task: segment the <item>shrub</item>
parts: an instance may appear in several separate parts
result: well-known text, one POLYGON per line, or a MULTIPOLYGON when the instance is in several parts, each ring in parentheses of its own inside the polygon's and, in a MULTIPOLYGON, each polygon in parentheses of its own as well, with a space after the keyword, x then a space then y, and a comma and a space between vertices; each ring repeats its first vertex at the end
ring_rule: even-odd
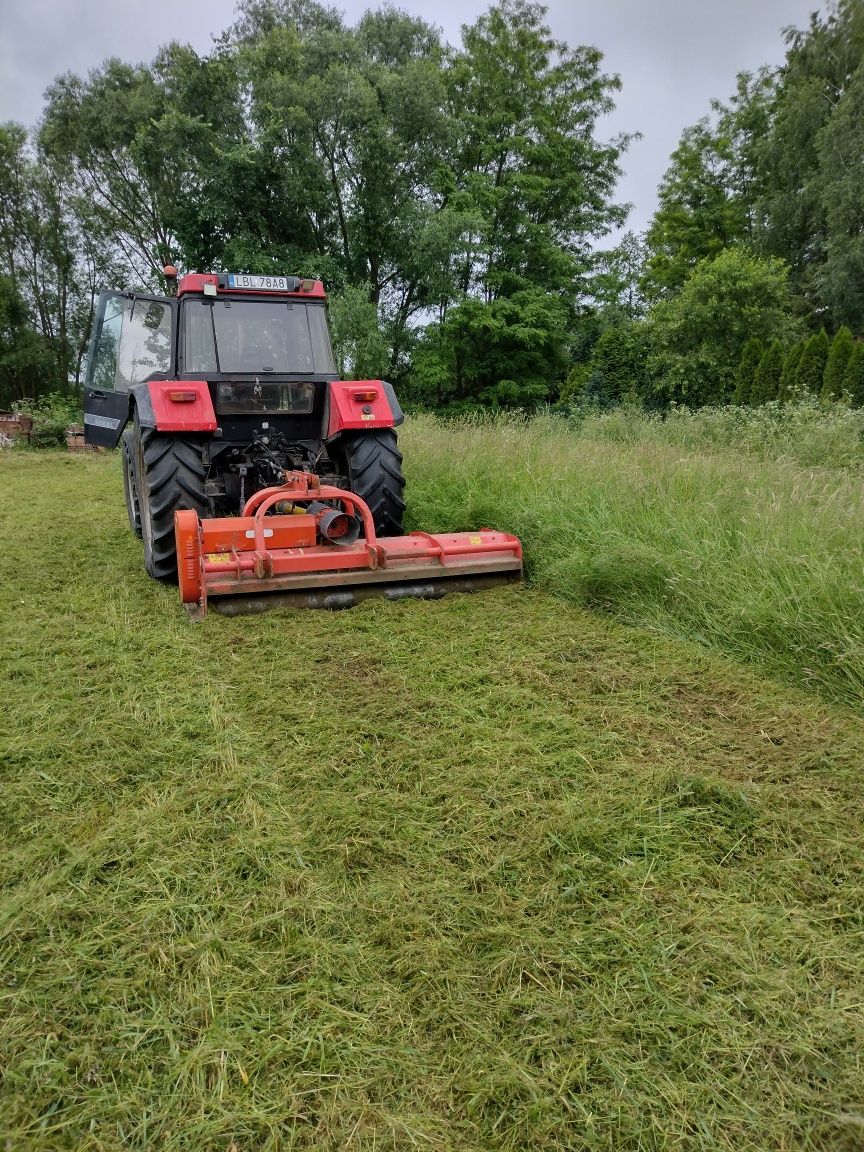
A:
POLYGON ((852 334, 848 327, 842 326, 838 331, 832 342, 825 369, 821 394, 822 399, 828 401, 841 399, 843 394, 844 380, 846 369, 854 348, 854 342, 852 334))
POLYGON ((855 407, 864 407, 864 344, 856 342, 844 373, 843 390, 849 397, 850 403, 855 407))
POLYGON ((799 394, 810 394, 817 395, 821 392, 825 370, 829 353, 829 340, 824 328, 819 333, 812 336, 806 341, 796 372, 796 389, 799 394))
POLYGON ((750 403, 754 377, 764 354, 764 344, 758 337, 751 337, 744 346, 736 377, 735 387, 732 397, 732 403, 738 405, 745 405, 750 403))
POLYGON ((758 406, 772 400, 776 400, 778 395, 783 371, 784 359, 783 347, 779 341, 775 340, 771 344, 762 357, 754 377, 750 397, 751 405, 758 406))
POLYGON ((728 402, 734 390, 744 348, 750 338, 792 340, 798 335, 799 326, 788 284, 788 269, 781 261, 756 257, 743 250, 730 248, 716 257, 699 263, 678 295, 655 305, 648 321, 651 343, 650 366, 656 392, 665 400, 695 406, 728 402))
POLYGON ((49 448, 65 446, 66 431, 70 424, 78 423, 81 419, 81 407, 79 399, 54 392, 37 399, 17 402, 13 405, 14 411, 29 415, 34 422, 30 435, 30 446, 36 448, 49 448))
POLYGON ((787 354, 785 360, 778 393, 778 399, 782 401, 792 397, 796 394, 796 388, 797 372, 804 349, 806 341, 800 341, 793 345, 787 354))

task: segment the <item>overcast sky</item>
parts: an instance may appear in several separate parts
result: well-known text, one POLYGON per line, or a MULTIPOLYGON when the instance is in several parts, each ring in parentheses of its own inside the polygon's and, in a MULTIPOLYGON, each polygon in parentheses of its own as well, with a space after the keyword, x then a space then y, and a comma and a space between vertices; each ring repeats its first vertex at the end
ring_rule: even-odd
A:
MULTIPOLYGON (((819 0, 550 0, 548 20, 555 35, 571 44, 595 43, 605 54, 607 71, 619 73, 623 83, 615 113, 602 123, 604 135, 640 131, 644 139, 633 144, 624 159, 625 173, 619 188, 619 199, 634 204, 628 227, 643 229, 656 207, 656 189, 683 128, 707 113, 711 97, 727 98, 733 91, 736 73, 783 60, 782 28, 788 25, 804 26, 819 0)), ((200 54, 209 50, 211 38, 232 22, 235 0, 0 0, 0 120, 15 119, 31 125, 39 118, 44 88, 63 71, 85 73, 111 55, 130 61, 150 60, 161 43, 174 39, 190 43, 200 54)), ((486 0, 402 0, 396 4, 439 25, 450 42, 458 43, 460 25, 471 21, 489 6, 486 0)), ((352 22, 371 4, 366 0, 334 0, 352 22)))

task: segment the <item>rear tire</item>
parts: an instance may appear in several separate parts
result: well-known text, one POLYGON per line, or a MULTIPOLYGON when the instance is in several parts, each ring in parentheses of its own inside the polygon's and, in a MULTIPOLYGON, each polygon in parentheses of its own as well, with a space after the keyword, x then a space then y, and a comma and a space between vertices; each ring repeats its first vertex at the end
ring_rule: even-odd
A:
POLYGON ((121 457, 123 473, 124 493, 130 529, 135 536, 142 538, 141 518, 135 473, 135 437, 132 429, 127 429, 124 433, 122 439, 122 453, 121 457))
POLYGON ((177 564, 173 514, 179 509, 193 509, 201 516, 207 516, 209 508, 205 492, 205 469, 201 442, 186 438, 161 434, 154 429, 140 427, 136 412, 133 449, 134 479, 138 497, 144 552, 144 568, 153 579, 177 583, 177 564))
POLYGON ((361 435, 344 442, 343 451, 350 489, 368 504, 373 515, 376 534, 380 536, 397 536, 403 534, 403 517, 406 505, 404 499, 405 480, 402 471, 402 456, 398 449, 395 431, 386 429, 361 435))

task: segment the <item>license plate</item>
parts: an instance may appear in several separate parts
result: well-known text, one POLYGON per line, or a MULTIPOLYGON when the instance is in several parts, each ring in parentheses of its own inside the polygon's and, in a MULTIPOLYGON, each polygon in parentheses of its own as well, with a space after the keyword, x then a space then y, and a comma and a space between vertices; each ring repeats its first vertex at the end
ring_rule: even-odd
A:
POLYGON ((228 283, 230 288, 281 291, 289 291, 293 286, 293 276, 290 289, 287 276, 276 276, 241 274, 229 274, 228 283))

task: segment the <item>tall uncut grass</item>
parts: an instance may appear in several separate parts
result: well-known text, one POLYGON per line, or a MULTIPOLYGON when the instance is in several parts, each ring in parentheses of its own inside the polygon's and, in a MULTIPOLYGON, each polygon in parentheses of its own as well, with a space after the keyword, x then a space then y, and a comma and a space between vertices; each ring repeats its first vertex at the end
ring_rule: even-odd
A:
POLYGON ((864 697, 864 450, 864 414, 839 407, 828 413, 813 403, 787 409, 680 411, 663 420, 631 409, 569 420, 560 416, 476 418, 445 424, 425 415, 407 420, 403 440, 409 485, 411 525, 441 531, 492 525, 519 534, 525 547, 527 572, 532 581, 569 601, 609 611, 627 620, 700 642, 758 663, 800 684, 812 684, 836 698, 859 703, 864 697))

